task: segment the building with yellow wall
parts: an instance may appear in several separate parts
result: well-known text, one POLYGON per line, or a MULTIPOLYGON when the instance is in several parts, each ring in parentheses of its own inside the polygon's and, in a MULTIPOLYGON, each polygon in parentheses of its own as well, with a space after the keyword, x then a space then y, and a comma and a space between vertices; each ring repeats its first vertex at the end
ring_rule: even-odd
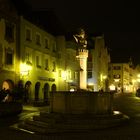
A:
POLYGON ((29 96, 29 98, 37 101, 41 99, 47 100, 49 96, 49 91, 53 90, 57 90, 58 83, 57 74, 58 69, 57 68, 57 53, 56 38, 52 35, 46 32, 46 31, 27 20, 22 16, 20 18, 20 59, 21 57, 20 66, 20 79, 24 80, 25 85, 26 83, 30 83, 29 96))
POLYGON ((29 99, 34 101, 47 100, 49 96, 49 92, 55 90, 59 91, 76 90, 78 86, 78 71, 79 69, 78 60, 76 60, 76 50, 74 47, 75 44, 70 41, 70 42, 65 39, 65 36, 54 36, 49 33, 40 27, 34 24, 22 16, 20 18, 20 73, 20 78, 24 83, 26 88, 26 84, 29 87, 28 92, 29 99))
POLYGON ((133 85, 134 87, 134 81, 133 83, 135 71, 133 68, 134 67, 131 67, 129 63, 111 63, 109 69, 109 75, 110 79, 109 84, 110 82, 110 88, 113 87, 114 87, 113 90, 116 90, 118 92, 133 92, 134 90, 133 85))
POLYGON ((6 89, 10 87, 7 87, 13 84, 13 83, 17 83, 19 79, 19 55, 18 50, 19 52, 19 48, 18 39, 19 41, 18 34, 18 24, 19 22, 17 13, 16 9, 12 3, 8 0, 0 0, 0 81, 1 89, 4 88, 6 89), (2 85, 4 81, 7 81, 9 84, 2 85))

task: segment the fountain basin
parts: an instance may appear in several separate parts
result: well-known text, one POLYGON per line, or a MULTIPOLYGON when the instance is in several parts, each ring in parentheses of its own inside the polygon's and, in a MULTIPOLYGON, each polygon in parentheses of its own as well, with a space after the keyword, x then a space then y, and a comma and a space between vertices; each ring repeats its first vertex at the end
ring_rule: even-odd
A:
POLYGON ((51 112, 73 114, 96 114, 94 115, 103 114, 109 114, 113 113, 113 97, 114 93, 112 92, 102 92, 104 93, 96 92, 91 92, 85 91, 77 92, 61 91, 57 91, 55 92, 51 92, 50 105, 50 110, 51 112))

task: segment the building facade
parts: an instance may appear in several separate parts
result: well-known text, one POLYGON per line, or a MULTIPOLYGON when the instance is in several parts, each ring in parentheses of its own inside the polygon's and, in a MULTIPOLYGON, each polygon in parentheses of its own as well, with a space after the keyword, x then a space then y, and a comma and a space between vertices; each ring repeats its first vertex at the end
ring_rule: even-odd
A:
POLYGON ((88 86, 89 90, 91 90, 98 91, 102 89, 102 90, 107 91, 108 89, 108 68, 110 61, 110 55, 109 55, 107 47, 106 48, 105 43, 104 36, 96 36, 98 37, 93 37, 94 42, 93 46, 89 49, 88 66, 87 68, 88 72, 87 71, 88 77, 88 86))
POLYGON ((58 90, 61 91, 65 91, 69 90, 74 91, 72 90, 77 90, 77 89, 79 85, 79 63, 77 59, 76 58, 76 44, 72 41, 67 40, 65 37, 66 36, 57 36, 56 38, 57 46, 57 50, 58 56, 57 60, 58 72, 57 70, 58 76, 58 90))
POLYGON ((116 90, 118 92, 135 92, 136 88, 134 88, 135 70, 134 71, 133 67, 131 67, 129 63, 111 63, 109 68, 109 72, 110 82, 109 80, 110 85, 110 89, 112 90, 116 90))
POLYGON ((76 47, 77 47, 75 42, 71 41, 67 41, 64 36, 53 36, 43 29, 35 25, 21 16, 20 19, 20 74, 20 78, 24 83, 26 89, 26 84, 29 88, 28 89, 28 93, 29 99, 37 101, 43 100, 47 100, 49 97, 50 91, 56 90, 59 91, 77 90, 79 86, 79 71, 80 69, 79 62, 76 58, 77 53, 76 47))
POLYGON ((8 0, 0 0, 0 81, 1 89, 4 88, 6 89, 10 87, 11 90, 13 85, 13 84, 18 82, 19 78, 19 52, 19 48, 18 39, 19 41, 18 34, 19 34, 18 31, 19 24, 18 26, 19 21, 16 9, 12 3, 8 0), (6 84, 3 84, 4 83, 6 84))
POLYGON ((1 89, 6 88, 12 89, 14 85, 22 84, 26 92, 24 96, 30 101, 43 101, 47 102, 50 96, 50 91, 72 91, 80 89, 82 87, 81 83, 84 83, 83 89, 87 89, 91 91, 97 91, 101 90, 108 91, 110 86, 114 87, 118 91, 122 91, 126 92, 131 91, 135 91, 138 86, 135 81, 136 74, 135 70, 131 67, 129 63, 114 63, 110 64, 110 56, 107 48, 105 44, 104 36, 91 37, 94 42, 89 50, 84 48, 86 44, 81 44, 84 46, 80 46, 75 40, 73 36, 71 40, 67 40, 65 36, 55 36, 49 33, 42 27, 38 23, 38 25, 28 19, 28 20, 23 16, 19 16, 15 8, 9 0, 0 0, 0 58, 0 81, 1 89), (81 77, 82 73, 85 76, 83 81, 81 77), (78 47, 83 47, 82 49, 78 47))
POLYGON ((80 63, 78 58, 77 60, 77 44, 73 41, 65 41, 67 42, 66 45, 66 52, 67 56, 66 54, 66 60, 65 58, 66 62, 67 75, 67 79, 66 82, 67 80, 68 89, 71 90, 76 90, 80 88, 80 63))
POLYGON ((57 70, 58 72, 57 63, 57 53, 56 38, 39 27, 27 20, 22 16, 20 18, 20 59, 21 57, 20 66, 20 79, 24 81, 24 84, 29 83, 29 85, 27 84, 30 87, 28 92, 29 99, 32 99, 36 101, 43 99, 43 100, 47 100, 49 96, 49 91, 53 90, 57 90, 58 85, 57 70))

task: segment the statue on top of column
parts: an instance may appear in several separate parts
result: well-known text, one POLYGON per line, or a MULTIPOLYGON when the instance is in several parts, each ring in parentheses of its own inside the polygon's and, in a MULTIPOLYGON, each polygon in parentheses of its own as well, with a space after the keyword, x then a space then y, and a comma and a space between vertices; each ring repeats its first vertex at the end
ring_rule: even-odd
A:
POLYGON ((78 32, 74 35, 73 36, 75 40, 80 46, 82 48, 86 49, 87 45, 87 42, 84 29, 80 28, 76 31, 78 32))

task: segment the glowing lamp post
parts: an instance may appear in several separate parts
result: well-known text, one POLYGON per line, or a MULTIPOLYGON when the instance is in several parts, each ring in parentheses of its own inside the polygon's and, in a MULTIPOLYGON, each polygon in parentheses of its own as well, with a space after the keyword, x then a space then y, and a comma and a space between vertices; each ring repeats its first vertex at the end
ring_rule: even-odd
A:
POLYGON ((22 76, 26 76, 29 75, 29 71, 33 68, 31 66, 24 63, 21 63, 20 66, 20 73, 22 76))

